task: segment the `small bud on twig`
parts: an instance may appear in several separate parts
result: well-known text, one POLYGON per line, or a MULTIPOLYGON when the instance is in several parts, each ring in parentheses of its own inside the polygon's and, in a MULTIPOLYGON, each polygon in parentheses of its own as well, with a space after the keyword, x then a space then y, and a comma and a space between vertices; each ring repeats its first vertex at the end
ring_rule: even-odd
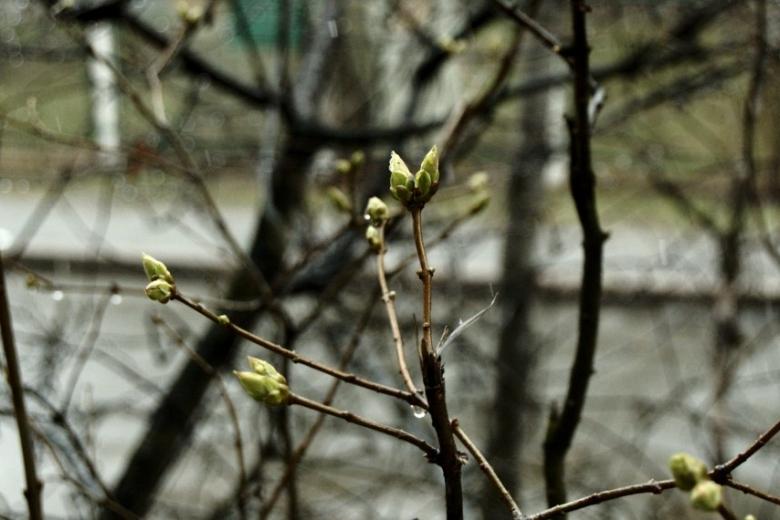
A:
POLYGON ((142 262, 145 273, 149 281, 163 280, 172 285, 176 282, 164 263, 144 253, 142 256, 142 262))
POLYGON ((233 371, 245 391, 252 398, 265 404, 274 406, 286 404, 290 394, 288 385, 285 377, 276 371, 272 365, 263 360, 249 356, 248 359, 249 364, 253 371, 233 371))
POLYGON ((694 508, 705 511, 717 511, 722 502, 722 487, 718 484, 708 480, 697 483, 690 494, 691 503, 694 508))
POLYGON ((387 206, 379 197, 371 197, 368 201, 366 208, 365 215, 372 225, 378 227, 385 223, 389 217, 389 211, 387 206))
POLYGON ((696 484, 707 479, 707 467, 702 461, 686 453, 678 453, 670 457, 668 464, 674 480, 678 488, 685 491, 693 489, 696 484))
POLYGON ((173 285, 162 279, 158 279, 151 282, 146 286, 145 291, 148 298, 163 304, 167 303, 172 297, 175 290, 173 285))
POLYGON ((379 229, 373 225, 369 225, 366 230, 366 234, 365 235, 371 249, 376 253, 381 252, 383 246, 381 234, 379 229))

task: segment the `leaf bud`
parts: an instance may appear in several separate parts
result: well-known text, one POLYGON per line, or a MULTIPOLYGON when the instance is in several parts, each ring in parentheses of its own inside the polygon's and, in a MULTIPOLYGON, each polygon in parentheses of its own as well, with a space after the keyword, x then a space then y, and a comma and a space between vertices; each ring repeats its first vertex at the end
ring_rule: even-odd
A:
POLYGON ((352 209, 352 205, 350 200, 348 196, 343 191, 336 187, 332 186, 327 189, 326 195, 334 206, 340 211, 346 213, 351 213, 352 209))
POLYGON ((425 171, 430 175, 431 183, 435 186, 437 186, 439 181, 439 159, 437 146, 435 144, 425 156, 421 164, 420 169, 425 171))
POLYGON ((161 279, 151 281, 146 287, 145 292, 148 298, 163 304, 167 303, 172 297, 174 293, 174 286, 165 280, 161 279))
POLYGON ((707 479, 707 467, 702 461, 686 453, 678 453, 671 456, 668 462, 669 469, 678 488, 685 491, 691 490, 699 482, 707 479))
POLYGON ((225 325, 229 325, 231 323, 229 317, 224 314, 220 314, 217 319, 219 324, 225 326, 225 325))
POLYGON ((256 400, 272 406, 282 405, 286 403, 289 397, 290 392, 286 380, 280 381, 271 377, 253 372, 245 371, 234 371, 234 373, 245 392, 251 397, 256 400))
POLYGON ((718 484, 709 480, 705 480, 698 483, 693 489, 690 494, 691 505, 696 509, 704 511, 717 511, 722 502, 722 487, 718 484))
POLYGON ((380 226, 389 218, 389 211, 387 205, 379 198, 374 196, 369 199, 366 207, 365 216, 373 226, 380 226))
POLYGON ((380 231, 376 226, 370 225, 366 228, 366 232, 365 236, 372 250, 378 254, 381 250, 383 245, 380 231))
POLYGON ((142 256, 142 262, 145 273, 149 281, 163 280, 172 285, 176 282, 164 263, 144 253, 142 256))

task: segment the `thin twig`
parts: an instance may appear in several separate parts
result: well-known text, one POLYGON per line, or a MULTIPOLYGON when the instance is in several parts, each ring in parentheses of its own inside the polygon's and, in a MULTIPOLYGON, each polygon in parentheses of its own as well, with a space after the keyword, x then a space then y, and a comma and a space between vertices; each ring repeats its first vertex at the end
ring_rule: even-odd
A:
POLYGON ((764 446, 776 435, 780 432, 780 421, 779 421, 761 435, 746 449, 725 463, 715 467, 712 473, 713 478, 716 482, 730 474, 741 465, 745 462, 764 446))
POLYGON ((594 493, 585 497, 552 507, 540 513, 529 516, 526 520, 544 520, 550 518, 556 517, 565 513, 574 511, 619 498, 632 495, 650 493, 655 494, 659 494, 666 490, 672 489, 676 487, 674 480, 666 480, 658 481, 652 480, 643 484, 636 484, 594 493))
POLYGON ((525 520, 525 516, 488 461, 477 447, 466 434, 460 426, 457 419, 453 419, 452 426, 455 436, 459 439, 472 455, 481 469, 488 479, 496 488, 509 509, 514 520, 525 520))
POLYGON ((31 432, 31 426, 25 404, 22 377, 19 365, 13 331, 9 300, 8 300, 2 252, 0 250, 0 333, 2 340, 7 370, 7 380, 11 391, 15 416, 19 433, 26 483, 25 495, 31 520, 43 520, 43 511, 41 499, 41 491, 42 485, 37 476, 34 445, 31 432))
MULTIPOLYGON (((419 399, 415 394, 368 380, 351 373, 342 371, 302 356, 296 352, 258 336, 232 323, 223 324, 236 334, 245 339, 272 352, 280 355, 294 363, 304 365, 351 384, 363 387, 381 394, 387 395, 404 401, 410 404, 418 404, 419 399)), ((192 300, 177 292, 173 298, 182 303, 216 323, 221 323, 219 317, 201 304, 192 300)))
POLYGON ((288 401, 288 405, 299 405, 314 410, 318 412, 336 417, 346 421, 378 432, 395 438, 413 445, 417 447, 424 452, 429 461, 433 461, 437 459, 438 453, 436 449, 425 441, 403 430, 372 421, 348 411, 338 409, 304 397, 290 393, 288 401))
POLYGON ((742 493, 751 495, 776 505, 780 506, 780 496, 775 496, 743 483, 734 480, 729 477, 722 482, 722 485, 729 487, 742 492, 742 493))
POLYGON ((391 327, 400 373, 407 388, 410 392, 416 395, 418 391, 414 383, 405 360, 403 336, 402 338, 395 305, 395 292, 389 289, 386 276, 384 261, 386 250, 384 246, 384 232, 385 226, 383 223, 379 228, 381 248, 376 255, 377 276, 380 285, 381 295, 391 327))
POLYGON ((415 246, 420 267, 418 274, 423 286, 423 308, 422 315, 423 337, 420 343, 419 355, 426 395, 432 422, 439 444, 440 455, 438 462, 442 469, 445 482, 445 495, 448 520, 463 520, 463 502, 461 476, 461 463, 455 442, 447 408, 445 387, 441 359, 435 352, 431 333, 432 323, 431 305, 432 301, 432 283, 433 271, 428 262, 423 236, 422 223, 422 207, 412 208, 413 231, 415 246))

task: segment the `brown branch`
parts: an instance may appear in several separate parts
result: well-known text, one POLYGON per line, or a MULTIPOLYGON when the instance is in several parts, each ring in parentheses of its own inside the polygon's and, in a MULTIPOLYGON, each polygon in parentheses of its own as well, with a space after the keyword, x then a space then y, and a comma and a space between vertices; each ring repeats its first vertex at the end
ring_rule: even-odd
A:
POLYGON ((403 430, 372 421, 345 410, 341 410, 301 396, 290 393, 288 401, 288 405, 299 405, 316 411, 324 414, 333 416, 354 424, 367 428, 411 444, 417 447, 424 452, 429 461, 435 461, 438 457, 438 453, 436 449, 425 441, 403 430))
POLYGON ((1 250, 0 253, 0 333, 2 337, 3 349, 6 360, 7 374, 7 381, 11 391, 14 411, 19 433, 26 484, 26 489, 24 493, 28 506, 29 515, 31 520, 43 520, 43 511, 41 499, 41 491, 42 485, 37 476, 34 445, 31 430, 31 426, 25 404, 22 377, 19 365, 13 331, 5 278, 5 271, 1 250))
POLYGON ((603 245, 606 237, 600 226, 595 193, 595 179, 591 162, 591 126, 588 113, 592 93, 590 83, 589 46, 587 38, 585 15, 588 9, 583 0, 570 0, 574 37, 573 55, 574 65, 574 94, 575 116, 573 121, 569 119, 570 143, 570 189, 582 230, 584 256, 579 303, 578 337, 574 361, 571 369, 567 394, 559 417, 553 411, 544 444, 544 470, 548 505, 553 506, 566 501, 565 471, 565 458, 578 426, 584 405, 591 376, 594 371, 593 366, 597 345, 602 286, 603 245))
POLYGON ((780 506, 780 497, 772 495, 743 483, 733 480, 729 477, 721 482, 724 486, 730 487, 743 493, 751 495, 776 505, 780 506))
POLYGON ((461 463, 456 447, 447 409, 445 387, 441 360, 434 350, 431 331, 432 323, 431 308, 433 271, 428 262, 423 238, 422 221, 422 208, 418 207, 411 210, 413 221, 413 234, 420 267, 418 274, 423 286, 423 336, 419 349, 419 355, 426 395, 432 422, 438 438, 440 454, 437 462, 441 466, 445 482, 445 495, 448 520, 463 520, 463 500, 461 478, 461 463))
MULTIPOLYGON (((384 246, 384 232, 385 226, 383 223, 379 228, 381 249, 376 255, 377 275, 381 291, 381 295, 391 327, 400 373, 407 388, 411 393, 417 395, 418 391, 413 381, 405 359, 403 338, 400 329, 395 304, 395 292, 390 290, 388 286, 384 262, 386 250, 384 246)), ((419 406, 427 409, 423 402, 419 406)))
MULTIPOLYGON (((239 336, 274 353, 278 354, 294 363, 303 365, 354 385, 366 388, 375 392, 393 397, 411 404, 418 404, 419 399, 415 394, 368 380, 351 373, 336 369, 302 356, 296 352, 258 336, 232 323, 228 323, 223 325, 239 336)), ((200 303, 193 301, 177 292, 173 298, 182 303, 216 323, 221 323, 218 315, 206 308, 200 303)))
POLYGON ((746 449, 725 463, 715 467, 712 473, 712 478, 717 482, 730 474, 764 446, 776 435, 780 432, 780 420, 774 424, 774 425, 761 435, 746 449))
POLYGON ((674 480, 666 480, 658 481, 652 480, 643 484, 636 484, 594 493, 585 497, 552 507, 542 512, 527 517, 527 520, 544 520, 550 518, 556 517, 565 513, 574 511, 619 498, 633 495, 649 493, 659 494, 666 490, 672 489, 676 487, 674 480))
POLYGON ((452 424, 452 428, 455 435, 463 444, 472 455, 483 472, 491 483, 495 486, 511 513, 513 520, 524 520, 525 516, 488 461, 477 447, 467 435, 460 426, 457 419, 453 419, 452 424))

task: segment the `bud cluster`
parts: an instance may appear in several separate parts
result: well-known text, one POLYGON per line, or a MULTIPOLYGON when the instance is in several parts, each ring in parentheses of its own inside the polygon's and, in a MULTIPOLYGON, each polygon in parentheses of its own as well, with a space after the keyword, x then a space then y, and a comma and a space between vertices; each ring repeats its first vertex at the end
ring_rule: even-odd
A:
POLYGON ((684 491, 690 491, 690 497, 691 505, 696 509, 707 511, 716 511, 722 503, 722 487, 709 479, 706 465, 698 459, 686 453, 678 453, 669 458, 669 467, 676 485, 680 489, 684 491))
POLYGON ((286 404, 289 398, 290 393, 286 378, 275 369, 270 363, 255 357, 249 356, 248 362, 252 371, 234 371, 234 373, 245 392, 251 397, 256 400, 272 406, 276 406, 286 404))
POLYGON ((397 153, 392 152, 389 163, 390 177, 390 193, 408 209, 424 206, 437 191, 439 184, 439 160, 437 147, 433 146, 424 158, 417 173, 413 175, 404 161, 397 153))
POLYGON ((150 283, 146 286, 145 291, 146 295, 152 300, 164 304, 168 302, 176 292, 174 279, 164 263, 146 254, 142 254, 142 262, 145 273, 150 283))
POLYGON ((386 204, 378 197, 371 197, 367 204, 364 217, 369 223, 365 235, 371 249, 377 253, 381 252, 383 245, 383 228, 389 217, 389 210, 386 204))

